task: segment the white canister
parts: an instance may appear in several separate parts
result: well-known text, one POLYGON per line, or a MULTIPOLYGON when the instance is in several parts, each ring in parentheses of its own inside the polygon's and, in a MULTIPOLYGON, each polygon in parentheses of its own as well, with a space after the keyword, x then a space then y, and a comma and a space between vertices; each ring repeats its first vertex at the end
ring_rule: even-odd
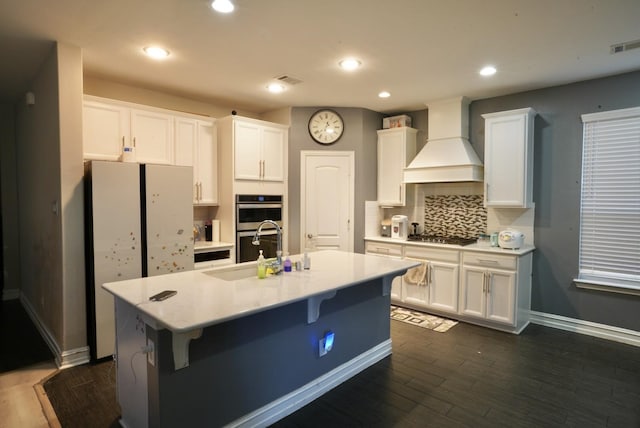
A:
POLYGON ((220 240, 220 220, 211 220, 212 232, 212 242, 219 242, 220 240))

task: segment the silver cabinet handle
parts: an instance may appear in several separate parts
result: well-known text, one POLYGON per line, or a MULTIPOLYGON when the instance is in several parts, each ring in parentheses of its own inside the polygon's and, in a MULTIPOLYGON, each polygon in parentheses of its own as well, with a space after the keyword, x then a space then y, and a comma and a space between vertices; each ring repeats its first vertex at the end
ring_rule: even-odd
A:
POLYGON ((136 137, 134 137, 133 140, 133 146, 135 149, 136 145, 136 137))
POLYGON ((487 294, 490 294, 491 290, 490 289, 492 274, 493 273, 487 273, 487 294))
POLYGON ((486 293, 487 286, 486 283, 487 283, 486 278, 486 272, 483 272, 482 284, 483 286, 483 293, 486 293))
POLYGON ((400 183, 399 188, 399 201, 402 201, 402 186, 400 183))
POLYGON ((124 149, 125 145, 125 138, 126 137, 122 136, 122 146, 124 149))

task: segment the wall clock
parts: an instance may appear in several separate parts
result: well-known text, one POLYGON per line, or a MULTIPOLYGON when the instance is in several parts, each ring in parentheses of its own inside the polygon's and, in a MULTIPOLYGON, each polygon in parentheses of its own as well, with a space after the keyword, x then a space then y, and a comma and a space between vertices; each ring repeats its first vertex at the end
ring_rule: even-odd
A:
POLYGON ((308 128, 311 136, 316 142, 327 145, 335 143, 343 134, 344 130, 344 122, 340 115, 335 111, 327 109, 322 109, 314 113, 309 120, 308 128))

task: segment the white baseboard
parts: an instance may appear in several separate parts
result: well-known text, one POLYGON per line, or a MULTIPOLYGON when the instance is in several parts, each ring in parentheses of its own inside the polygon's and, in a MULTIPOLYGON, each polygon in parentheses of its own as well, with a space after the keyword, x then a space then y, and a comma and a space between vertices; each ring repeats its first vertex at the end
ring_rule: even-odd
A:
POLYGON ((28 300, 21 295, 20 296, 20 300, 23 306, 48 346, 54 355, 56 365, 61 369, 72 367, 78 365, 84 364, 90 361, 89 348, 88 346, 78 348, 70 350, 62 351, 59 346, 54 337, 46 326, 42 323, 34 309, 28 300))
POLYGON ((534 311, 530 311, 530 322, 536 324, 596 337, 640 347, 640 332, 588 321, 575 319, 562 316, 534 311))
POLYGON ((227 427, 265 427, 272 424, 298 410, 325 393, 391 354, 392 348, 392 340, 388 340, 363 353, 329 372, 317 378, 298 389, 228 424, 227 427))

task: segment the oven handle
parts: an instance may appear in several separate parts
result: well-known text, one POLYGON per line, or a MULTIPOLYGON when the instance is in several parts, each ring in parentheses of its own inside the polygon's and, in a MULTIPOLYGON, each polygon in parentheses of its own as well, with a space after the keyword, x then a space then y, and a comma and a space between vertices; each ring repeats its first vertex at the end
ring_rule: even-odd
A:
POLYGON ((283 208, 283 204, 277 203, 252 204, 238 203, 237 204, 237 208, 240 209, 250 209, 271 208, 283 208))

